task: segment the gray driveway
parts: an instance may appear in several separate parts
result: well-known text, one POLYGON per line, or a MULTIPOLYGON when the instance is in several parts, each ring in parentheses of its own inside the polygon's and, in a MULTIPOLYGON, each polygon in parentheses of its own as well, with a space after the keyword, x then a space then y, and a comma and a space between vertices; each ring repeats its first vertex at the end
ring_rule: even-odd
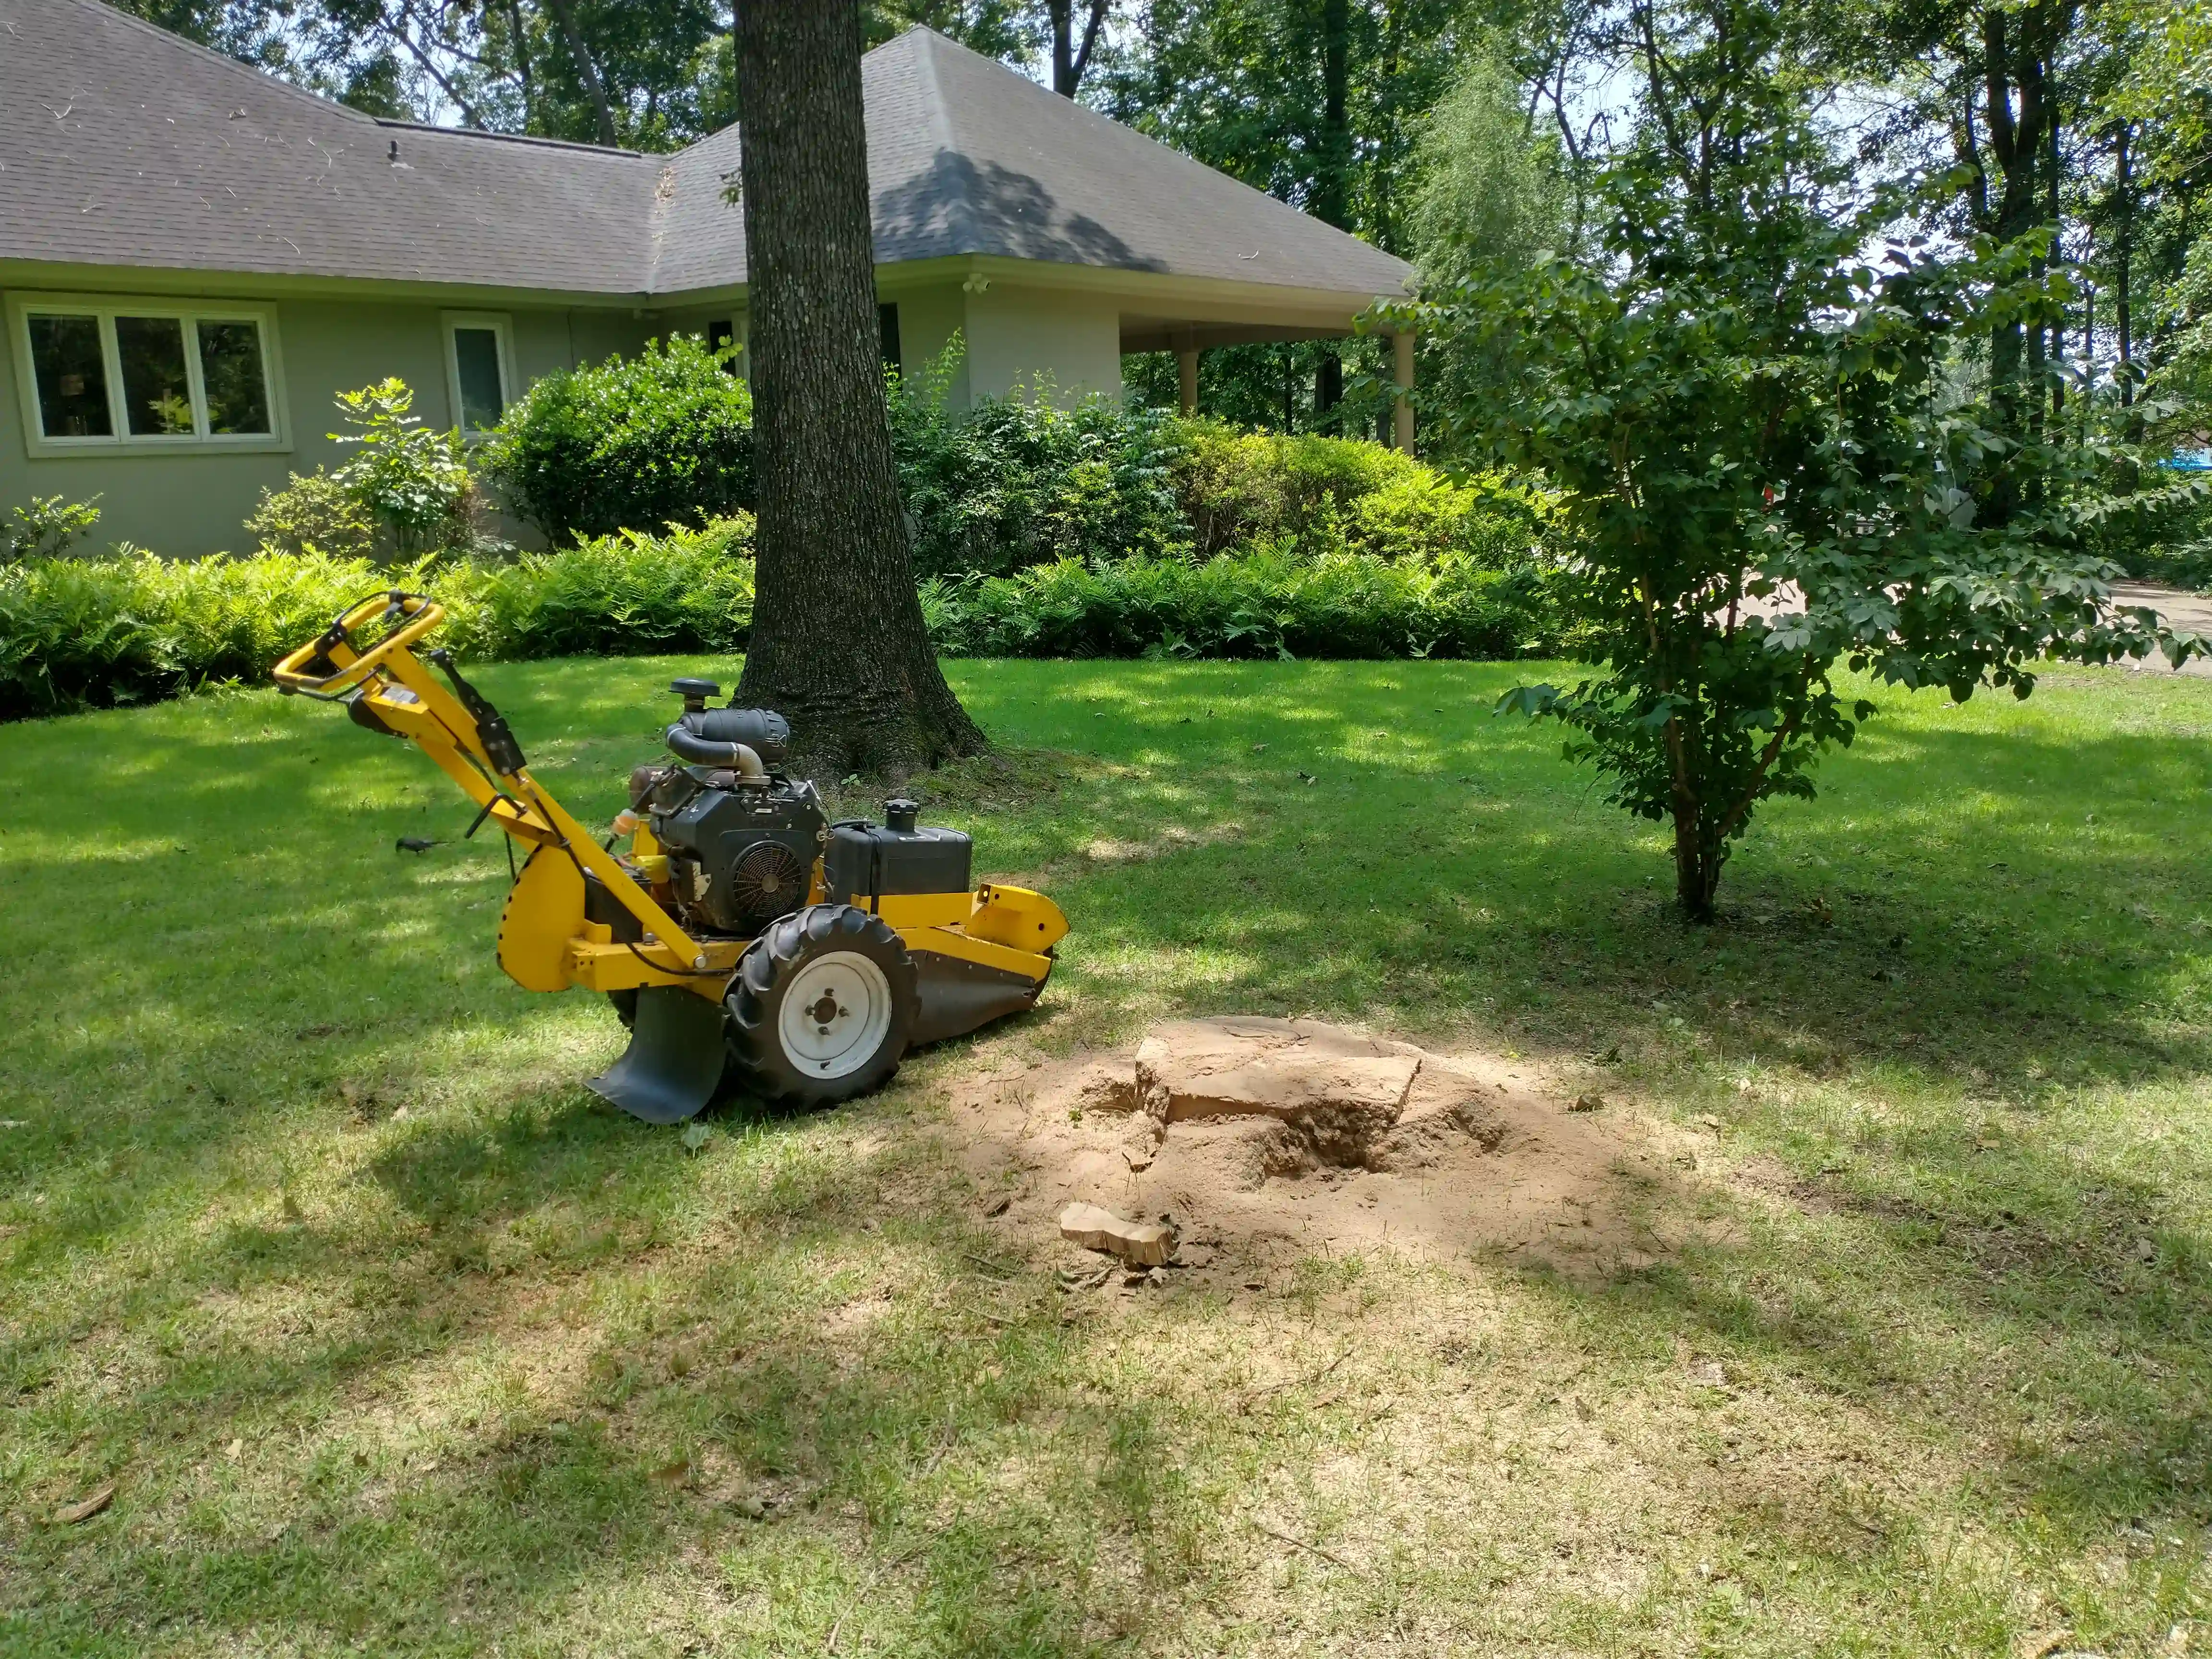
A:
MULTIPOLYGON (((2179 631, 2192 631, 2212 638, 2212 598, 2148 583, 2128 581, 2114 584, 2115 599, 2124 606, 2144 605, 2155 610, 2166 625, 2179 631)), ((2130 672, 2166 673, 2175 672, 2160 655, 2138 661, 2130 665, 2130 672)), ((2191 676, 2212 678, 2212 660, 2196 656, 2178 672, 2191 676)))

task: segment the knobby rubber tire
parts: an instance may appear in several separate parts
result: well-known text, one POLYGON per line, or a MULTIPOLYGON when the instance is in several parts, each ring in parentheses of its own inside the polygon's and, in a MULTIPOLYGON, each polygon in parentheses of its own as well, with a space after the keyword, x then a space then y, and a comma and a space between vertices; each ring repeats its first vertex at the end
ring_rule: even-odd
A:
POLYGON ((765 1097, 822 1106, 844 1101, 880 1087, 895 1074, 908 1045, 919 1004, 918 975, 903 942, 889 923, 854 906, 825 903, 811 906, 772 923, 748 948, 725 996, 726 1029, 730 1052, 745 1084, 765 1097), (785 1048, 781 1035, 783 1000, 808 963, 837 951, 854 953, 873 963, 886 980, 890 997, 890 1020, 873 1053, 854 1069, 829 1079, 809 1074, 785 1048))

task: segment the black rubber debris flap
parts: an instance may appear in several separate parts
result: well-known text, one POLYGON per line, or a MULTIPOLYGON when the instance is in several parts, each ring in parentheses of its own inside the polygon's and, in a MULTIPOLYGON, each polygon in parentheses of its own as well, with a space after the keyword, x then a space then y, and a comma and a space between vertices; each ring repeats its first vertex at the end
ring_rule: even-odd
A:
POLYGON ((674 987, 646 987, 640 991, 630 1045, 613 1066, 587 1085, 599 1095, 635 1117, 654 1124, 673 1124, 695 1115, 714 1098, 722 1079, 726 1058, 721 1004, 674 987))

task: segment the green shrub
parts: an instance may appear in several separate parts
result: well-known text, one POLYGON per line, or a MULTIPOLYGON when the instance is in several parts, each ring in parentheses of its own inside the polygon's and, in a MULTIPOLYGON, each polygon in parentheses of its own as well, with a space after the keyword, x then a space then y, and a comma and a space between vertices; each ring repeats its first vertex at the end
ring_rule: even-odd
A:
POLYGON ((751 401, 746 383, 728 372, 721 357, 690 335, 664 342, 650 341, 639 356, 547 375, 508 409, 483 453, 483 464, 516 514, 536 526, 551 543, 677 523, 696 525, 753 507, 751 401))
POLYGON ((628 531, 494 565, 460 564, 440 574, 431 590, 459 613, 447 640, 465 655, 502 659, 742 650, 749 636, 753 603, 752 518, 742 513, 694 530, 676 526, 659 538, 628 531))
POLYGON ((101 516, 97 496, 86 502, 71 502, 63 495, 33 498, 27 503, 10 509, 10 523, 0 538, 0 552, 9 562, 58 555, 90 532, 101 516))
POLYGON ((1309 557, 1277 547, 1196 562, 1141 555, 1097 566, 1071 559, 998 577, 935 578, 922 585, 923 609, 939 649, 953 655, 1066 657, 1506 658, 1559 651, 1565 644, 1545 574, 1531 565, 1509 573, 1485 568, 1457 553, 1431 560, 1395 560, 1358 552, 1309 557))
POLYGON ((371 514, 343 484, 318 466, 312 475, 290 474, 283 489, 264 489, 255 512, 246 520, 245 527, 262 548, 295 554, 314 550, 343 558, 365 557, 374 550, 376 526, 371 514))
POLYGON ((432 552, 465 548, 474 544, 476 499, 460 434, 428 428, 411 411, 413 393, 403 380, 392 376, 379 383, 336 395, 343 422, 354 431, 327 434, 333 441, 359 448, 332 477, 341 492, 389 533, 393 549, 403 561, 432 552))
POLYGON ((464 656, 487 659, 742 648, 751 616, 750 519, 742 517, 662 538, 623 535, 508 561, 422 559, 398 568, 313 552, 171 562, 136 550, 102 560, 38 559, 0 571, 0 720, 146 702, 228 681, 262 684, 277 659, 323 629, 348 604, 388 586, 431 592, 452 612, 440 639, 464 656))
POLYGON ((963 415, 948 410, 944 394, 958 349, 957 341, 929 370, 888 381, 892 439, 902 496, 914 530, 913 556, 918 576, 1001 573, 1069 557, 1100 562, 1136 551, 1163 552, 1188 542, 1171 481, 1180 450, 1173 417, 1150 410, 1127 410, 1096 396, 1063 410, 1046 395, 1018 399, 980 398, 963 415))
POLYGON ((225 679, 261 679, 281 655, 324 628, 343 605, 379 587, 414 580, 420 570, 380 571, 363 559, 343 560, 313 553, 173 563, 138 550, 99 559, 41 558, 0 572, 0 718, 147 701, 225 679))
POLYGON ((1456 483, 1414 457, 1365 440, 1244 431, 1203 417, 1178 420, 1171 429, 1178 447, 1173 484, 1191 547, 1200 557, 1284 539, 1311 556, 1342 550, 1391 557, 1435 556, 1455 550, 1503 568, 1522 562, 1547 538, 1553 505, 1545 493, 1494 472, 1456 483))
MULTIPOLYGON (((893 447, 919 576, 999 575, 1072 557, 1097 565, 1133 555, 1214 554, 1278 543, 1311 557, 1343 551, 1430 558, 1457 550, 1504 567, 1522 562, 1544 536, 1549 507, 1540 495, 1492 474, 1455 483, 1418 459, 1364 440, 1258 434, 1093 397, 1061 409, 1046 386, 1021 398, 978 398, 964 411, 951 410, 947 396, 963 347, 958 337, 932 364, 885 382, 893 447)), ((575 535, 688 523, 751 505, 750 404, 744 388, 697 340, 682 336, 633 360, 548 377, 512 409, 483 456, 513 507, 558 544, 575 535)))
POLYGON ((2112 515, 2094 527, 2090 543, 2096 552, 2116 563, 2130 577, 2200 592, 2212 591, 2212 500, 2197 499, 2182 489, 2191 475, 2161 469, 2146 471, 2140 480, 2140 510, 2112 515))
MULTIPOLYGON (((423 559, 396 568, 313 551, 173 564, 137 550, 93 561, 45 557, 0 570, 0 719, 143 702, 231 680, 260 684, 278 657, 317 633, 348 604, 391 586, 431 592, 451 613, 440 641, 472 659, 744 650, 753 612, 752 520, 738 515, 657 537, 630 532, 509 560, 423 559)), ((1571 651, 1544 566, 1495 570, 1458 551, 1395 558, 1350 551, 1311 556, 1284 543, 1204 561, 1150 554, 1091 562, 1067 558, 996 576, 932 577, 921 591, 932 635, 947 654, 1068 657, 1502 657, 1571 651)))

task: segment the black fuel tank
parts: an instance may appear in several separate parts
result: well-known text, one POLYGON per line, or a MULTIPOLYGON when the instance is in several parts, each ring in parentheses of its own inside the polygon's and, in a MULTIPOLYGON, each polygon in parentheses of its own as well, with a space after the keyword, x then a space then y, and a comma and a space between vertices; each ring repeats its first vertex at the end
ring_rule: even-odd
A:
POLYGON ((842 822, 832 827, 823 854, 824 883, 831 900, 866 903, 872 895, 944 894, 971 890, 972 841, 965 833, 945 828, 878 826, 866 820, 842 822))

